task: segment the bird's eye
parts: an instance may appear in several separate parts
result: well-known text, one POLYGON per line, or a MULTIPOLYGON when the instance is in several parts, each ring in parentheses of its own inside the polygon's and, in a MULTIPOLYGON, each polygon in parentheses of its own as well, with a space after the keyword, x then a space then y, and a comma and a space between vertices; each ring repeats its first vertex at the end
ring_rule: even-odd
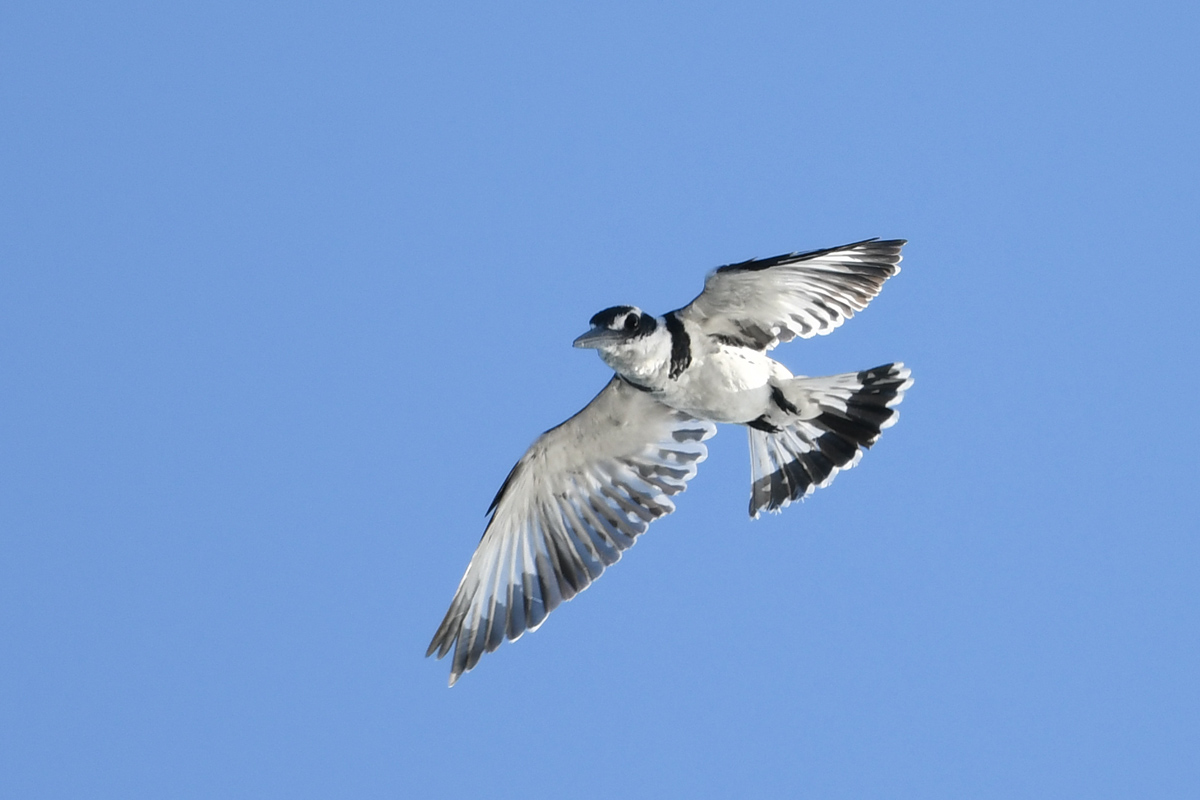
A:
POLYGON ((640 321, 638 315, 631 314, 626 319, 624 325, 625 330, 631 332, 637 329, 640 321))

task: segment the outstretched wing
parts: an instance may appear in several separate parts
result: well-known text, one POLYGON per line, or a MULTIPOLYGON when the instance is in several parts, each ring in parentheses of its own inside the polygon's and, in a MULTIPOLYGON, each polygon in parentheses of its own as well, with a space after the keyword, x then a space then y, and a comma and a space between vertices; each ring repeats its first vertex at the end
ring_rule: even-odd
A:
POLYGON ((881 240, 874 239, 838 247, 722 266, 707 276, 703 293, 677 313, 711 335, 723 337, 744 346, 768 350, 797 336, 805 338, 830 332, 863 308, 878 294, 885 280, 899 272, 900 252, 905 240, 881 240))
POLYGON ((583 590, 628 549, 652 521, 675 510, 670 497, 683 491, 708 453, 703 441, 715 434, 715 425, 670 408, 616 376, 581 412, 537 439, 509 474, 491 506, 492 516, 447 612, 426 653, 441 658, 454 648, 449 685, 475 666, 482 654, 539 627, 551 610, 583 590))

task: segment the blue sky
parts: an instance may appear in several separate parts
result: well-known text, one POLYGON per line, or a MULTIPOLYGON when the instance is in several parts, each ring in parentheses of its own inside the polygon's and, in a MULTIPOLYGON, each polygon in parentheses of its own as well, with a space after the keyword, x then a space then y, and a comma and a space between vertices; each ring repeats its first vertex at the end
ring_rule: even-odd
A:
POLYGON ((1200 218, 1200 12, 1184 3, 292 4, 8 3, 0 11, 0 795, 11 797, 726 797, 1190 797, 1200 781, 1200 542, 1197 538, 1197 223, 1200 218), (487 502, 530 440, 590 400, 609 375, 594 354, 569 347, 595 310, 625 302, 660 313, 688 302, 717 264, 874 237, 908 237, 904 270, 866 311, 828 337, 775 351, 795 372, 824 375, 903 359, 917 378, 899 420, 856 469, 782 516, 749 521, 746 435, 724 428, 687 495, 598 584, 446 690, 447 664, 421 658, 482 530, 487 502))

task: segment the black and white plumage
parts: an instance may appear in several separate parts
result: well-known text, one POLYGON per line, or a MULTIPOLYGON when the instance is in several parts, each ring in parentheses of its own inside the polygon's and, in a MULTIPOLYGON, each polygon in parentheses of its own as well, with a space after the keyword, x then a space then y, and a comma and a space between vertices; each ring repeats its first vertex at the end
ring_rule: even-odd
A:
POLYGON ((766 354, 780 342, 829 333, 864 307, 899 270, 903 240, 869 240, 839 247, 730 264, 708 274, 703 292, 687 306, 657 318, 631 306, 613 306, 593 316, 591 330, 575 340, 575 347, 593 348, 617 374, 580 413, 539 437, 510 472, 488 510, 492 517, 426 654, 441 658, 453 649, 450 686, 485 653, 540 626, 550 611, 590 585, 656 519, 674 511, 673 496, 683 491, 708 453, 703 442, 715 433, 717 421, 748 426, 752 475, 750 515, 777 511, 832 481, 839 471, 851 468, 897 418, 895 407, 913 381, 900 362, 854 373, 816 378, 796 376, 766 354))

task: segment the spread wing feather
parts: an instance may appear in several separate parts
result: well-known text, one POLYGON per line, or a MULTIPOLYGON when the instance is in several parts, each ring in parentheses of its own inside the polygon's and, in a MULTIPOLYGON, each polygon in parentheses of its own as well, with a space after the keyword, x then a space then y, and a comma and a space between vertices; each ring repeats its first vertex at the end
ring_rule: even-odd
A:
POLYGON ((748 261, 721 267, 708 275, 703 292, 678 314, 698 325, 706 333, 764 351, 798 336, 804 338, 829 333, 863 308, 877 295, 886 280, 899 272, 900 252, 905 240, 881 240, 873 239, 839 247, 748 261))
POLYGON ((441 658, 454 648, 449 685, 475 666, 482 654, 539 627, 554 608, 586 588, 646 530, 650 522, 675 510, 670 497, 683 491, 708 453, 704 441, 715 433, 715 425, 667 407, 616 376, 580 413, 538 438, 512 470, 489 510, 493 514, 448 610, 426 653, 441 658))

